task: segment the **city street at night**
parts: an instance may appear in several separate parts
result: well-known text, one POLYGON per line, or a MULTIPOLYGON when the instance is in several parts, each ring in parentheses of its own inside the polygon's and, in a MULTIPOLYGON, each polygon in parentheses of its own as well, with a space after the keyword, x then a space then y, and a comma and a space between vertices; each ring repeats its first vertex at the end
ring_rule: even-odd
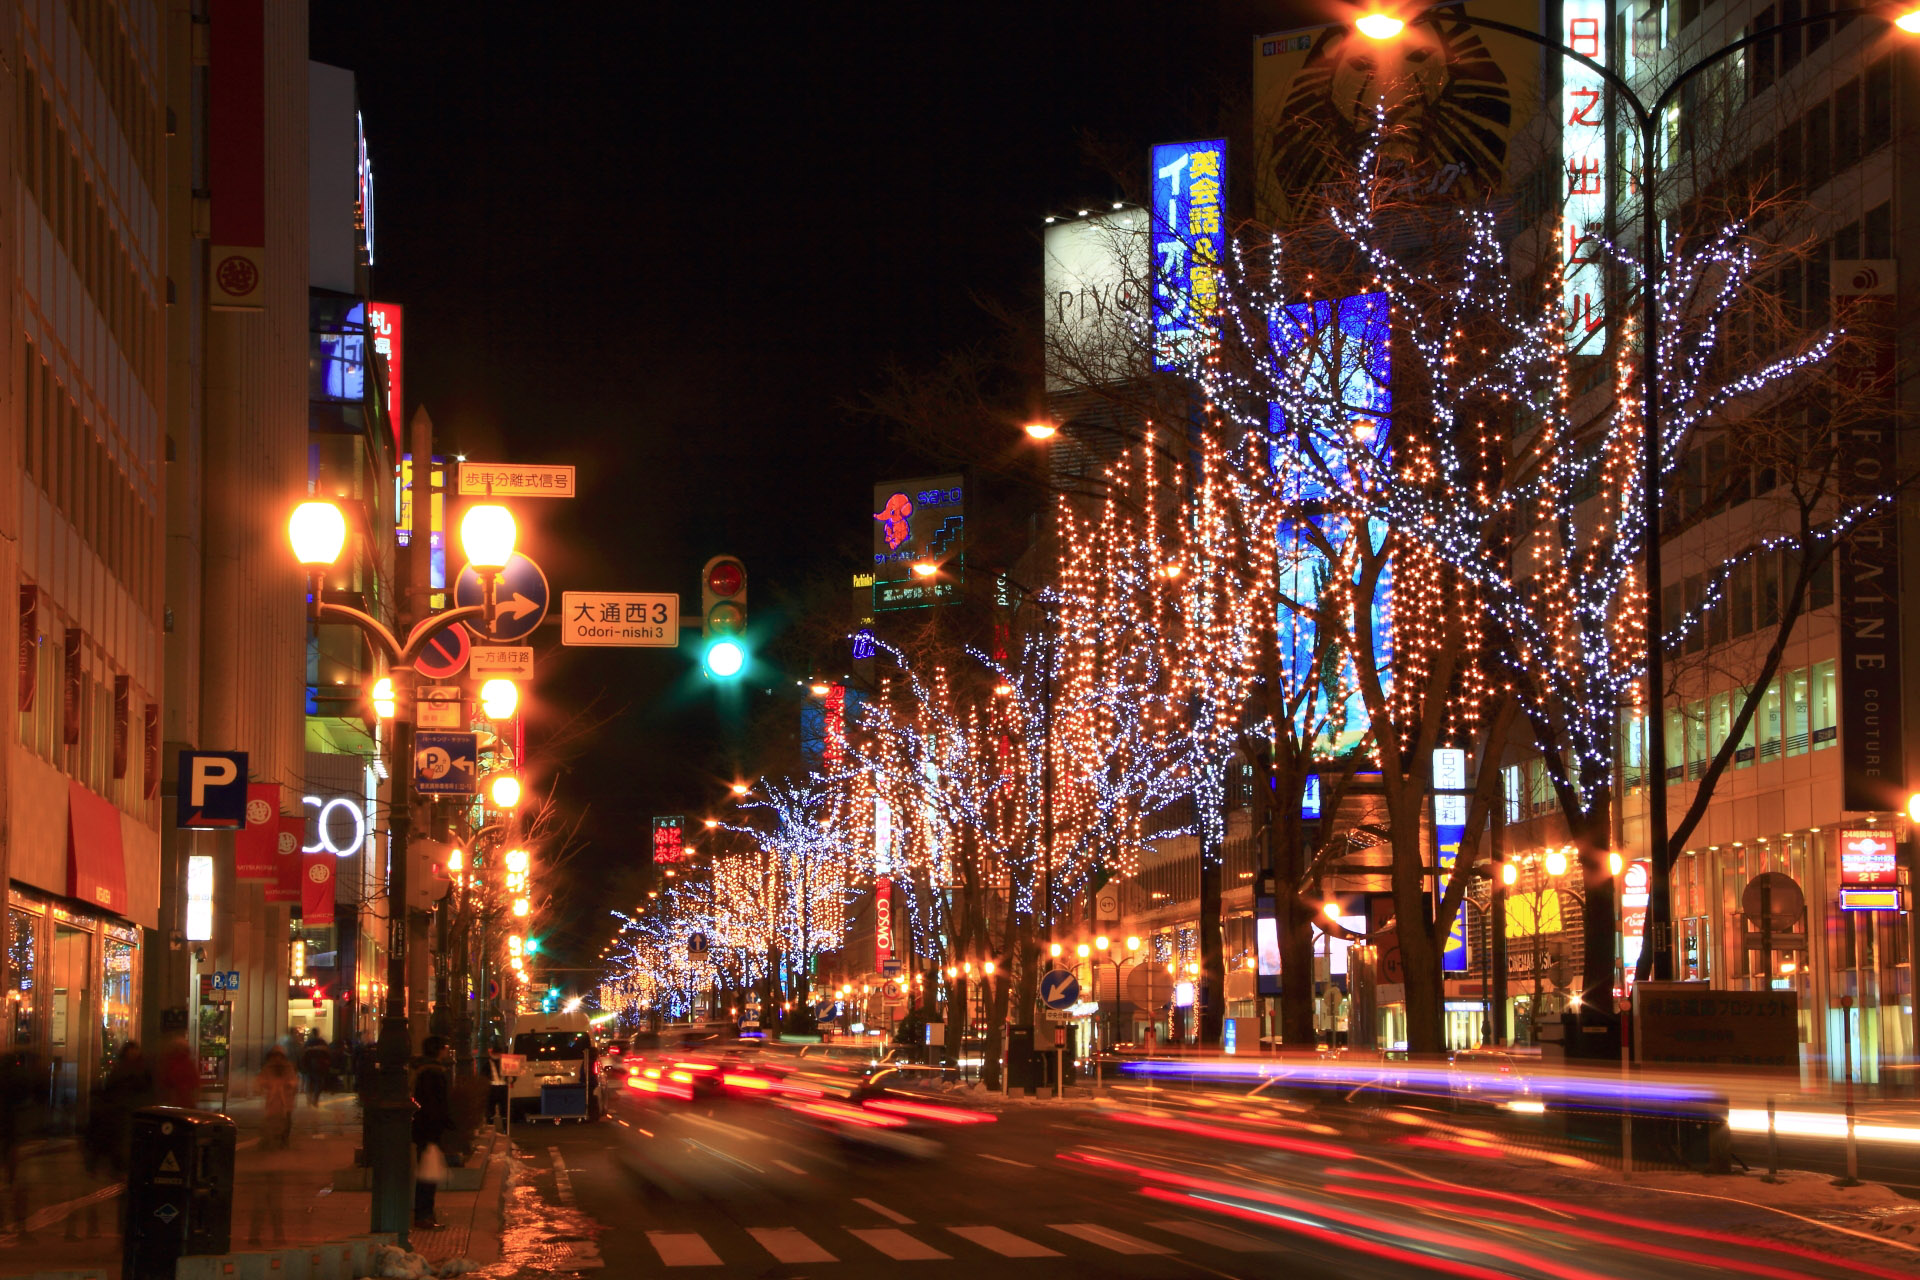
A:
POLYGON ((1586 1279, 1920 1277, 1920 609, 1920 274, 1920 0, 984 0, 962 5, 507 4, 478 0, 1 0, 0 628, 19 656, 0 753, 0 1280, 591 1280, 598 1276, 984 1275, 1586 1279))

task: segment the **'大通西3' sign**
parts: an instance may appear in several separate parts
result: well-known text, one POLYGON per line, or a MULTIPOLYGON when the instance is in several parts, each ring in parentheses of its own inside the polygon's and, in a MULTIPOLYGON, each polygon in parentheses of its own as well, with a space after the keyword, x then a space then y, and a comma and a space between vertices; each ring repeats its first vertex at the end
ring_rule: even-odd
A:
POLYGON ((1219 274, 1225 247, 1226 145, 1224 138, 1154 145, 1151 152, 1151 258, 1154 364, 1160 371, 1177 371, 1192 360, 1196 339, 1219 304, 1219 274))

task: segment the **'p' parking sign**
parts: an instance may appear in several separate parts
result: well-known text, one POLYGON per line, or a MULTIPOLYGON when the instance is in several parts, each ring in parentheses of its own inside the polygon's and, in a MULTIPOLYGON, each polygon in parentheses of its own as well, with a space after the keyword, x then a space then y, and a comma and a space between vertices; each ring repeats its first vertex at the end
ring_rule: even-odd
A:
POLYGON ((198 751, 189 749, 180 751, 178 770, 177 827, 183 829, 238 830, 245 826, 248 788, 248 756, 245 752, 198 751))

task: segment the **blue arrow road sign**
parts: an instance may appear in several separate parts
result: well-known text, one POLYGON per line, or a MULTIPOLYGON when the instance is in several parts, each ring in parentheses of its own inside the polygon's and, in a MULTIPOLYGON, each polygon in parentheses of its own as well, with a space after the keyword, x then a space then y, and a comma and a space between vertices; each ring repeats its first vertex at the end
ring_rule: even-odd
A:
POLYGON ((1040 999, 1050 1010, 1067 1011, 1079 1002, 1080 986, 1076 977, 1069 970, 1054 969, 1042 975, 1039 986, 1040 999))
POLYGON ((414 738, 414 783, 416 791, 423 795, 471 795, 477 791, 478 757, 477 734, 470 732, 436 731, 416 731, 414 738))
MULTIPOLYGON (((529 637, 545 618, 550 602, 550 589, 544 572, 531 558, 516 552, 496 577, 496 628, 489 633, 480 619, 470 619, 467 624, 474 634, 495 643, 510 644, 529 637)), ((454 599, 457 606, 476 606, 483 603, 482 583, 477 571, 469 564, 461 570, 455 582, 454 599)))

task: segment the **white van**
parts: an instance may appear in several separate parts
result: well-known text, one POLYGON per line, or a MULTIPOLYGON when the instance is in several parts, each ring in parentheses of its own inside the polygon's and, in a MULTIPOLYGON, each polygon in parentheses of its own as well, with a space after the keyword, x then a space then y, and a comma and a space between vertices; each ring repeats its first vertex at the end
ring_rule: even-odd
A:
POLYGON ((541 1112, 544 1085, 576 1085, 585 1087, 585 1118, 599 1118, 599 1103, 595 1065, 596 1058, 586 1013, 578 1012, 545 1014, 522 1021, 512 1040, 511 1053, 525 1057, 525 1070, 510 1083, 509 1106, 515 1121, 541 1112))

